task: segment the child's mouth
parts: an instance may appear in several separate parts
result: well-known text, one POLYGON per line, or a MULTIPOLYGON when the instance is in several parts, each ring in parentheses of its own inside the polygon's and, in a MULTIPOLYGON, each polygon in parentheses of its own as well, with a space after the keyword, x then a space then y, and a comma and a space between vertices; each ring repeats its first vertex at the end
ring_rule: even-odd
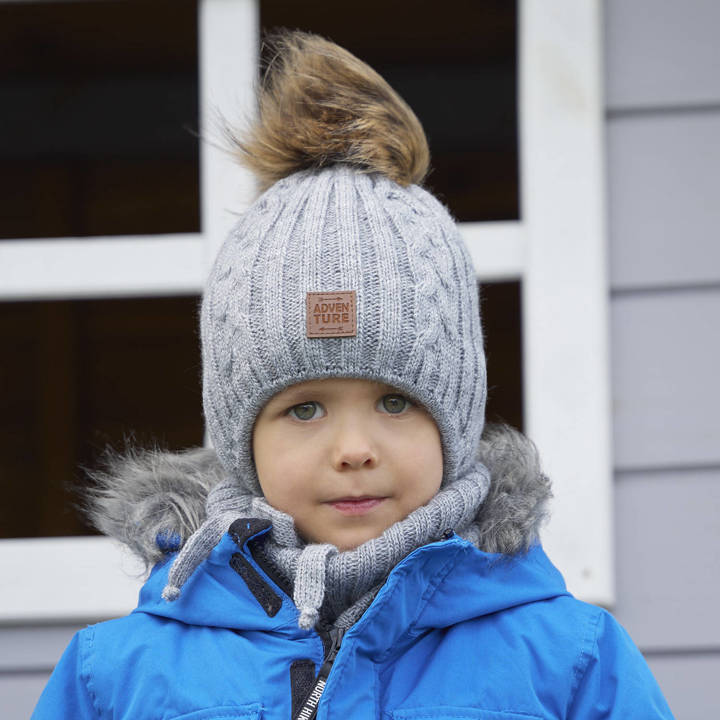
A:
POLYGON ((383 502, 387 498, 381 497, 362 497, 360 498, 343 498, 330 502, 330 505, 341 513, 347 515, 360 515, 368 512, 383 502))

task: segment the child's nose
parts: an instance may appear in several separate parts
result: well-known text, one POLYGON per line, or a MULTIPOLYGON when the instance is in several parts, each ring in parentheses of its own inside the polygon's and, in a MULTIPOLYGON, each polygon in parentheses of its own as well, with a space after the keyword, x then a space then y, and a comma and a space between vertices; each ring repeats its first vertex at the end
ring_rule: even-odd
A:
POLYGON ((332 461, 336 470, 371 468, 377 465, 377 450, 368 429, 357 423, 347 423, 338 429, 335 439, 332 461))

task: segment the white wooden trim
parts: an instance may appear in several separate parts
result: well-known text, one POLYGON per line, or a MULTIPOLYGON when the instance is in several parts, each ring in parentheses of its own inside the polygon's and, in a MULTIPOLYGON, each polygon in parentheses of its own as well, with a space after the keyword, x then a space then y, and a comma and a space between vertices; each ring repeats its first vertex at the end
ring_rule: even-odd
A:
POLYGON ((0 595, 0 624, 62 621, 76 621, 87 622, 121 616, 128 613, 137 603, 142 567, 124 550, 105 537, 78 537, 70 538, 4 540, 0 543, 0 566, 3 576, 2 591, 0 595))
POLYGON ((459 224, 462 237, 469 251, 479 281, 505 281, 522 279, 526 264, 525 229, 521 222, 476 222, 459 224))
POLYGON ((253 88, 257 67, 259 24, 258 0, 203 0, 198 7, 201 132, 200 156, 201 174, 201 233, 169 235, 7 240, 0 242, 0 300, 50 299, 188 294, 201 292, 206 276, 219 247, 237 216, 252 200, 256 188, 250 173, 238 167, 227 153, 220 149, 223 142, 218 126, 216 112, 219 107, 232 124, 245 122, 252 112, 253 88))
POLYGON ((254 110, 254 84, 257 74, 259 47, 259 13, 258 0, 202 0, 199 6, 200 104, 202 136, 201 150, 201 226, 205 236, 204 265, 208 272, 221 245, 238 216, 251 202, 255 193, 255 182, 249 171, 239 167, 225 151, 221 150, 222 138, 218 131, 218 110, 233 125, 245 123, 254 110))
MULTIPOLYGON (((213 230, 205 234, 189 234, 14 240, 0 241, 0 300, 54 299, 188 294, 201 292, 208 267, 234 219, 234 213, 218 211, 215 223, 208 221, 213 230)), ((523 228, 518 222, 491 223, 461 223, 460 228, 480 279, 489 281, 516 279, 522 276, 525 260, 523 228)), ((228 183, 235 191, 234 203, 239 207, 251 197, 252 189, 237 190, 240 182, 228 183)), ((210 166, 218 160, 217 183, 222 179, 222 153, 212 148, 206 151, 210 166)), ((207 169, 210 183, 215 168, 207 169)), ((210 207, 205 212, 209 218, 213 212, 210 207)))
MULTIPOLYGON (((200 292, 211 263, 234 218, 251 200, 254 190, 250 176, 236 166, 228 156, 211 144, 219 140, 213 124, 214 107, 221 108, 231 122, 240 122, 249 111, 257 65, 258 35, 258 0, 201 0, 199 7, 200 84, 202 141, 201 146, 201 234, 164 236, 0 241, 0 299, 13 299, 153 295, 200 292)), ((0 593, 0 623, 88 621, 126 614, 137 601, 138 571, 123 552, 106 538, 56 538, 0 541, 0 567, 11 590, 0 593)))
POLYGON ((0 300, 20 300, 190 294, 200 292, 203 280, 203 238, 198 234, 179 234, 173 235, 77 238, 0 241, 0 300))
POLYGON ((523 291, 524 385, 526 431, 537 444, 546 469, 554 483, 553 515, 545 536, 545 547, 566 577, 570 590, 584 599, 610 606, 614 599, 612 564, 610 408, 608 330, 609 302, 603 178, 603 119, 600 0, 522 0, 520 4, 520 99, 522 216, 526 231, 527 264, 523 291))

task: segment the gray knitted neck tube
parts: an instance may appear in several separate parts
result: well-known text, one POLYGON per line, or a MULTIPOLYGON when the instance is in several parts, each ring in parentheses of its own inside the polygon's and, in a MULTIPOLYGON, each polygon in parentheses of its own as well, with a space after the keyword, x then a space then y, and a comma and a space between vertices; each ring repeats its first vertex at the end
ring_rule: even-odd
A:
POLYGON ((241 491, 235 483, 221 483, 210 492, 207 502, 207 517, 201 528, 191 536, 177 557, 170 571, 163 597, 168 600, 175 599, 189 576, 206 557, 233 521, 244 514, 272 521, 272 529, 262 551, 293 585, 293 599, 300 612, 298 626, 309 630, 317 624, 322 603, 328 604, 337 625, 350 624, 355 618, 350 610, 354 608, 361 613, 372 599, 373 591, 387 576, 395 565, 415 549, 440 537, 444 532, 452 530, 463 536, 473 536, 472 524, 487 493, 490 482, 489 471, 478 461, 473 469, 441 491, 426 505, 415 510, 403 520, 394 524, 381 535, 352 550, 340 552, 331 544, 307 544, 297 535, 292 517, 270 506, 264 499, 241 491))

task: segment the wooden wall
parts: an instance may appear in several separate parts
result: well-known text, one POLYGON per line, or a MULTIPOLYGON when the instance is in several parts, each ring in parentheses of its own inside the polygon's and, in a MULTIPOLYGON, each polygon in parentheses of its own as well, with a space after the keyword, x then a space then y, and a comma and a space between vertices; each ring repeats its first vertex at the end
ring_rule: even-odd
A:
POLYGON ((607 155, 611 273, 611 333, 614 442, 617 604, 614 612, 643 650, 677 717, 686 720, 708 718, 720 705, 717 679, 720 675, 720 625, 716 611, 720 577, 720 331, 720 43, 720 5, 710 0, 608 0, 605 4, 607 155))

